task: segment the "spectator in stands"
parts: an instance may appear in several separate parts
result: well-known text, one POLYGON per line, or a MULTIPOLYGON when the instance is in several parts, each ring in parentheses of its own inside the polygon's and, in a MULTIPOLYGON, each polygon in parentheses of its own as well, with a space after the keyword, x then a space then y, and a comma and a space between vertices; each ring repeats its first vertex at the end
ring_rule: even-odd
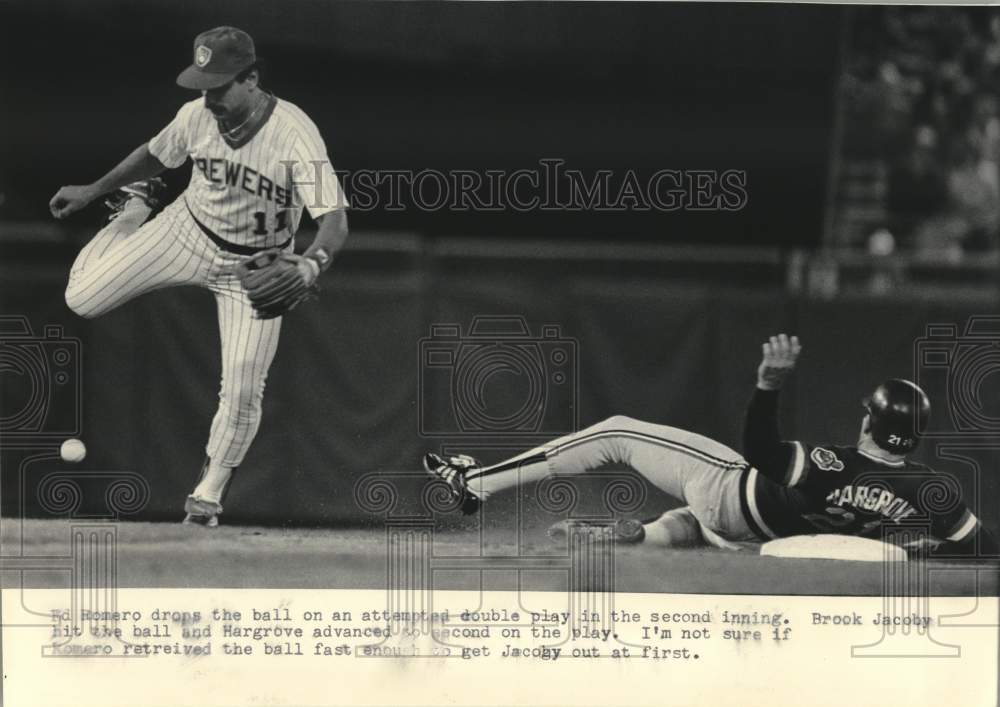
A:
POLYGON ((861 10, 856 24, 860 27, 850 61, 847 100, 857 102, 848 107, 848 140, 868 130, 869 140, 852 140, 847 147, 855 158, 881 158, 888 167, 885 204, 888 214, 887 225, 901 247, 940 257, 960 257, 963 251, 1000 248, 1000 79, 1000 14, 979 8, 931 7, 887 7, 861 10))
POLYGON ((938 139, 934 129, 925 125, 915 130, 912 146, 907 154, 890 169, 887 202, 890 222, 889 228, 903 247, 914 247, 918 232, 925 231, 928 222, 940 216, 945 210, 948 200, 948 188, 944 173, 937 156, 938 139))
POLYGON ((997 247, 998 230, 1000 226, 1000 185, 997 180, 997 163, 984 157, 981 146, 966 142, 960 142, 955 145, 948 175, 948 189, 951 218, 957 221, 959 243, 964 251, 990 250, 997 247))
POLYGON ((992 16, 989 23, 988 34, 983 53, 984 71, 993 73, 995 69, 1000 68, 1000 13, 992 16))
POLYGON ((997 97, 990 92, 977 96, 974 103, 972 119, 966 135, 968 141, 972 148, 976 151, 983 178, 992 184, 1000 186, 1000 172, 997 167, 1000 162, 1000 116, 998 116, 998 106, 997 97))

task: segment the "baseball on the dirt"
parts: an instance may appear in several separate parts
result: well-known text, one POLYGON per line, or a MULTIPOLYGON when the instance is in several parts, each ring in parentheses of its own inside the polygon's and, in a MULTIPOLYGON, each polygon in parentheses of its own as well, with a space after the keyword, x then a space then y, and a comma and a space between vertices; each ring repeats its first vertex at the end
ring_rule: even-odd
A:
POLYGON ((60 451, 61 458, 66 462, 77 463, 83 460, 86 455, 86 448, 83 442, 78 439, 72 438, 64 441, 61 446, 60 451))

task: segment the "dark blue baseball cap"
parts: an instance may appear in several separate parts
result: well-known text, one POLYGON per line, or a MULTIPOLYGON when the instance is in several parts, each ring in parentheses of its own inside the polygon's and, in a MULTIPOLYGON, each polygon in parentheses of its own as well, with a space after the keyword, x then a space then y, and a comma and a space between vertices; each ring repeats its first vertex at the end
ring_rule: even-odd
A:
POLYGON ((182 87, 197 90, 206 90, 223 86, 231 81, 239 74, 256 63, 255 47, 252 39, 246 32, 230 26, 221 26, 199 34, 194 41, 193 63, 177 76, 177 84, 182 87))

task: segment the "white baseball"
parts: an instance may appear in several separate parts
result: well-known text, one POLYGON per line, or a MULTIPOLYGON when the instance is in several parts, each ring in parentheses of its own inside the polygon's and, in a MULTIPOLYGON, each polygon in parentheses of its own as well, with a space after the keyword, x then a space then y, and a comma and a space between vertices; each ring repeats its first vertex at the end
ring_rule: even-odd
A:
POLYGON ((77 463, 83 460, 86 455, 86 448, 83 442, 78 439, 72 438, 64 441, 60 448, 60 454, 62 459, 67 462, 73 463, 77 463))

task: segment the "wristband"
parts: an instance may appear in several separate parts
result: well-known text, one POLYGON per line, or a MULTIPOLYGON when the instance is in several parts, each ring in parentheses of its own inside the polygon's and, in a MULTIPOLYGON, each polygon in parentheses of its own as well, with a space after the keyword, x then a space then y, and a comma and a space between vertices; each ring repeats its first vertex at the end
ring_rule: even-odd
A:
POLYGON ((331 261, 331 257, 324 248, 319 248, 307 257, 318 266, 319 271, 323 271, 327 268, 331 261))
POLYGON ((312 272, 312 276, 311 281, 315 281, 318 277, 321 272, 321 268, 320 264, 317 260, 312 257, 305 257, 305 262, 309 267, 312 272))

